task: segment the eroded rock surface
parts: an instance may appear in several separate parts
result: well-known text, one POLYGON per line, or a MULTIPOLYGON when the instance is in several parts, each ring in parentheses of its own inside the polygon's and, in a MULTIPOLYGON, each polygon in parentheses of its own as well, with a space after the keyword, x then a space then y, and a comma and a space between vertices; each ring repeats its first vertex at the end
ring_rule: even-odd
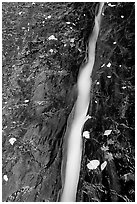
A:
MULTIPOLYGON (((71 2, 45 2, 41 3, 25 2, 6 2, 2 4, 3 14, 3 91, 3 156, 3 201, 24 202, 48 202, 56 201, 58 193, 61 187, 61 168, 63 139, 65 132, 68 118, 76 99, 77 93, 76 81, 79 68, 85 61, 86 51, 86 44, 90 32, 92 31, 94 19, 94 14, 96 3, 71 2), (9 140, 14 137, 16 140, 12 145, 9 140)), ((135 13, 134 3, 121 3, 106 3, 104 13, 99 39, 97 45, 96 60, 92 77, 93 83, 91 90, 91 103, 89 109, 89 114, 92 117, 85 123, 84 130, 90 131, 90 139, 83 138, 83 156, 81 166, 81 173, 77 196, 77 201, 83 202, 104 201, 127 201, 125 202, 134 201, 134 115, 134 85, 135 80, 134 76, 135 64, 134 56, 135 18, 135 13), (87 169, 87 163, 92 159, 97 159, 102 163, 107 160, 107 166, 102 172, 100 166, 94 170, 87 169), (104 135, 105 130, 112 130, 109 136, 104 135)))

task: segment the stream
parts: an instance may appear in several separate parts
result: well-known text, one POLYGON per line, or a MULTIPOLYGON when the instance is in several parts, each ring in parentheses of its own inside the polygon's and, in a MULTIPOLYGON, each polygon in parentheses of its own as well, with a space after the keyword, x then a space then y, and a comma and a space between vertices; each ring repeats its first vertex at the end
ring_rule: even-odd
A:
POLYGON ((60 202, 74 202, 76 201, 76 197, 77 189, 79 178, 81 162, 82 150, 82 132, 84 124, 87 118, 87 114, 89 106, 90 100, 90 90, 92 81, 91 80, 91 76, 94 64, 95 58, 95 52, 96 44, 99 32, 101 17, 102 9, 104 4, 103 3, 99 3, 98 12, 96 16, 95 17, 95 24, 92 32, 90 38, 89 36, 88 51, 88 59, 84 66, 81 67, 79 72, 77 84, 78 93, 76 103, 75 103, 70 115, 67 126, 66 133, 64 138, 63 157, 61 173, 62 181, 62 189, 60 193, 61 194, 60 198, 60 202), (71 120, 71 125, 69 121, 69 120, 71 120))

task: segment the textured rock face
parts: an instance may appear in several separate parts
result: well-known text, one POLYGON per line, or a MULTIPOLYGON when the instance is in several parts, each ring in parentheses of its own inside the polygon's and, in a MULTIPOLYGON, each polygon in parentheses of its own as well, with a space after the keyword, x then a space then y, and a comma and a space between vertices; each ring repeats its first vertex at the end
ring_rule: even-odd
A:
MULTIPOLYGON (((75 84, 77 79, 77 75, 80 65, 85 61, 86 51, 86 43, 93 26, 95 3, 66 3, 49 3, 15 3, 11 2, 2 4, 3 14, 3 106, 3 177, 3 201, 39 202, 48 201, 57 201, 58 192, 61 188, 61 163, 63 156, 62 147, 68 118, 71 111, 77 95, 77 88, 75 84), (9 143, 11 138, 15 139, 13 144, 9 143)), ((83 156, 81 166, 81 172, 77 196, 77 201, 83 202, 104 201, 134 201, 134 80, 134 39, 135 33, 134 28, 135 16, 134 3, 106 3, 104 13, 100 34, 97 46, 96 59, 92 77, 93 83, 91 90, 91 102, 88 113, 92 117, 85 123, 84 130, 91 132, 89 139, 83 138, 83 156), (87 163, 92 159, 99 160, 101 165, 105 160, 108 163, 102 172, 100 167, 91 171, 87 167, 87 163)))

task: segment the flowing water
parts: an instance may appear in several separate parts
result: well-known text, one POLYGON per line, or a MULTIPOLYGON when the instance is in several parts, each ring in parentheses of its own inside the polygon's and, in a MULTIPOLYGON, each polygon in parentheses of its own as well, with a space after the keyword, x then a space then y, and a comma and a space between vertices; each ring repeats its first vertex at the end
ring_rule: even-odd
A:
POLYGON ((76 195, 79 178, 80 169, 82 152, 82 130, 86 119, 90 101, 90 92, 91 84, 92 82, 90 77, 92 73, 93 68, 95 59, 95 53, 96 43, 98 36, 100 24, 102 8, 103 8, 103 3, 100 3, 98 11, 98 13, 95 17, 95 25, 93 29, 92 33, 89 39, 88 52, 88 60, 84 66, 80 69, 77 83, 78 93, 77 99, 75 104, 68 119, 68 122, 66 131, 64 139, 63 153, 63 157, 61 173, 62 181, 62 190, 60 193, 60 201, 63 202, 75 202, 76 200, 76 195))

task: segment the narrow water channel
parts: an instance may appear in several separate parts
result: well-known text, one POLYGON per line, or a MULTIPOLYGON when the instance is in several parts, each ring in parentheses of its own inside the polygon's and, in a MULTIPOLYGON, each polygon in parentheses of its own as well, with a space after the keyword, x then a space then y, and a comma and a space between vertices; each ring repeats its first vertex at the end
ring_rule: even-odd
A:
POLYGON ((82 130, 86 119, 90 101, 90 90, 92 81, 91 80, 91 76, 94 64, 95 58, 95 54, 96 44, 99 32, 101 17, 102 10, 104 3, 99 3, 98 11, 95 17, 95 24, 92 32, 90 38, 89 36, 88 51, 88 58, 86 64, 80 68, 80 69, 77 82, 78 94, 76 102, 71 112, 70 117, 67 121, 71 120, 71 124, 68 123, 64 140, 63 155, 62 167, 61 171, 62 183, 62 191, 60 197, 60 202, 75 202, 76 200, 76 195, 79 178, 80 168, 81 164, 82 148, 82 130))

